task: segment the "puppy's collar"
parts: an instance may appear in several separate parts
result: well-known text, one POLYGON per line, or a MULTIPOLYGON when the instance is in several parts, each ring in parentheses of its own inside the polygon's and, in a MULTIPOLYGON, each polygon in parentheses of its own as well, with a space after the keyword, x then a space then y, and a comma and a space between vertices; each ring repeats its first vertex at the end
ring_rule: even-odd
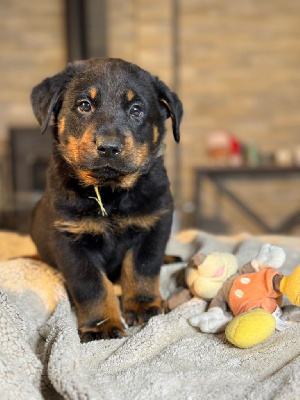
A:
POLYGON ((160 145, 160 146, 156 155, 156 159, 157 158, 163 155, 166 149, 166 145, 163 141, 160 145))

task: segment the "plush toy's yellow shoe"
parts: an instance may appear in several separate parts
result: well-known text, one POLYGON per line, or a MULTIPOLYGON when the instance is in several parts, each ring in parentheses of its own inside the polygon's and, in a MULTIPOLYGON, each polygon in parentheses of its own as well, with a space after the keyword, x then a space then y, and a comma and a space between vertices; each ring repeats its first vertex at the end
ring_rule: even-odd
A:
POLYGON ((291 274, 291 275, 283 277, 280 284, 280 291, 287 296, 291 303, 297 306, 300 306, 300 264, 291 274))
POLYGON ((227 326, 225 332, 227 340, 236 346, 240 348, 249 348, 254 346, 264 341, 274 332, 276 323, 273 315, 262 309, 258 308, 239 315, 232 320, 227 326))

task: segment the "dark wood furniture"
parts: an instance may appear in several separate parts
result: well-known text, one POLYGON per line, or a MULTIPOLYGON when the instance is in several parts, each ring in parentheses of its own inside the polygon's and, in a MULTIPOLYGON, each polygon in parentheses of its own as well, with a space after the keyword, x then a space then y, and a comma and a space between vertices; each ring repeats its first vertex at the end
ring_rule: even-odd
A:
MULTIPOLYGON (((254 185, 257 179, 284 179, 293 176, 300 180, 300 167, 296 166, 286 167, 273 166, 249 167, 243 166, 241 167, 206 167, 196 169, 195 203, 196 207, 195 217, 196 219, 196 226, 199 228, 204 228, 202 223, 204 216, 201 197, 204 194, 202 193, 203 179, 209 179, 215 186, 220 194, 224 194, 240 209, 249 217, 257 223, 264 232, 273 233, 288 233, 295 225, 300 224, 300 189, 298 190, 299 194, 299 209, 291 214, 275 228, 268 225, 264 219, 260 216, 243 200, 226 185, 227 179, 236 180, 242 179, 252 181, 254 185)), ((300 181, 295 187, 299 187, 300 181)))

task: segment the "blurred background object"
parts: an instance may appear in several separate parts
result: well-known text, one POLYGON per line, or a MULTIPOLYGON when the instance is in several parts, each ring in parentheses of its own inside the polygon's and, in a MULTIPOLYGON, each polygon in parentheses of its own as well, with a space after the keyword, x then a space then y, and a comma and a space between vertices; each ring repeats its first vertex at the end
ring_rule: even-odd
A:
POLYGON ((238 140, 232 133, 225 131, 215 131, 210 134, 207 140, 207 144, 208 156, 210 157, 212 165, 223 165, 240 166, 243 162, 242 149, 242 145, 238 140))
POLYGON ((213 232, 232 233, 243 231, 257 233, 280 228, 290 233, 299 233, 298 214, 300 199, 299 170, 300 90, 300 2, 295 0, 268 0, 256 3, 251 0, 214 1, 182 0, 26 0, 0 0, 1 9, 0 20, 1 83, 0 102, 0 228, 26 231, 29 213, 42 191, 45 165, 49 152, 50 134, 41 136, 32 112, 29 97, 32 87, 45 78, 62 70, 68 60, 93 57, 119 57, 135 63, 157 75, 179 94, 185 111, 182 127, 182 139, 179 147, 175 144, 170 133, 166 137, 167 149, 165 159, 176 203, 175 230, 191 227, 195 227, 213 232), (207 176, 201 180, 201 212, 205 218, 196 223, 199 212, 197 181, 198 171, 207 168, 241 169, 244 174, 222 176, 223 191, 207 176), (228 191, 243 202, 260 220, 253 218, 229 198, 228 191), (217 136, 223 137, 222 147, 208 145, 210 135, 217 136), (284 224, 291 217, 295 225, 284 224), (253 172, 247 174, 247 168, 253 172))

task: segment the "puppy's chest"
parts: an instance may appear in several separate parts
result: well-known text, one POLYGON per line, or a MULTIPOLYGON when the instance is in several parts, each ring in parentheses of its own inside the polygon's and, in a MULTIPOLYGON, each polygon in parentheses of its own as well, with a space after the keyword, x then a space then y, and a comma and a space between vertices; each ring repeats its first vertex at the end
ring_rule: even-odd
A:
POLYGON ((107 214, 103 216, 99 205, 95 209, 78 212, 73 214, 68 213, 68 216, 64 216, 60 215, 54 222, 54 226, 58 231, 71 234, 75 240, 80 238, 85 235, 100 236, 107 240, 111 235, 118 236, 125 234, 129 231, 150 231, 157 223, 166 212, 166 210, 162 210, 151 212, 149 213, 142 209, 134 212, 126 211, 113 207, 105 207, 107 214))

